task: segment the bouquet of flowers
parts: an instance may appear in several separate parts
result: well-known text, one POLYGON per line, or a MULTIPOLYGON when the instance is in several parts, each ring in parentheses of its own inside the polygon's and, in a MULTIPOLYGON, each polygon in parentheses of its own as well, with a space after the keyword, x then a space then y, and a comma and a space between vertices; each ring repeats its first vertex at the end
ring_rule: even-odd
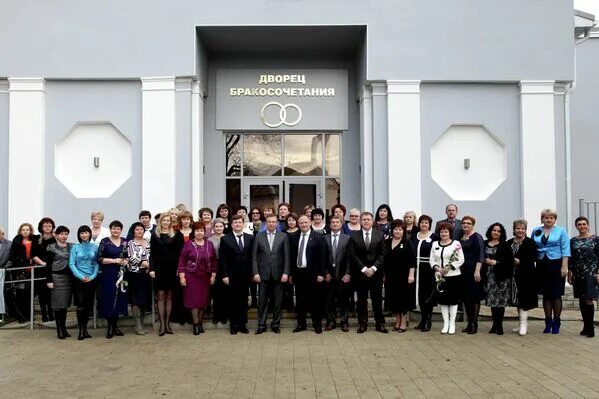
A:
POLYGON ((440 273, 436 272, 438 273, 435 273, 435 287, 437 292, 439 293, 443 293, 445 289, 446 281, 444 277, 440 273))

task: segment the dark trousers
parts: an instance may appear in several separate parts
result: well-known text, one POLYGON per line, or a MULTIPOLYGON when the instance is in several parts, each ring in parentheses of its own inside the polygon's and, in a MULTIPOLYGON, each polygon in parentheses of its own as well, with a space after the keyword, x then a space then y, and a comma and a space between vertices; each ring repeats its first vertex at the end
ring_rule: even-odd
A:
MULTIPOLYGON (((30 320, 30 305, 31 307, 30 290, 28 289, 21 289, 19 288, 15 290, 15 304, 14 308, 15 312, 15 316, 20 324, 30 320)), ((29 284, 26 285, 29 286, 29 284)))
POLYGON ((226 289, 226 293, 229 317, 230 319, 230 330, 238 330, 246 326, 248 319, 248 299, 247 295, 248 289, 248 284, 243 284, 230 279, 230 284, 226 289))
POLYGON ((271 324, 271 328, 276 328, 280 327, 282 298, 282 288, 280 280, 268 279, 270 280, 262 280, 259 285, 258 312, 258 324, 259 328, 265 328, 268 312, 269 303, 272 308, 273 318, 271 324))
POLYGON ((74 281, 73 288, 75 299, 75 305, 77 306, 77 310, 83 312, 88 316, 92 313, 95 296, 96 286, 96 280, 86 283, 76 279, 74 281))
POLYGON ((49 318, 53 318, 53 315, 51 305, 51 301, 50 290, 46 284, 46 280, 38 280, 34 282, 34 294, 38 296, 39 303, 41 311, 43 321, 45 321, 49 318))
POLYGON ((221 277, 217 277, 215 284, 211 287, 212 301, 212 313, 213 321, 218 322, 226 323, 228 318, 228 310, 226 294, 226 289, 221 277))
POLYGON ((368 294, 370 293, 371 302, 376 325, 384 325, 385 322, 382 310, 382 280, 378 277, 374 276, 370 278, 367 277, 361 273, 356 284, 357 298, 357 309, 359 326, 367 326, 368 322, 368 311, 367 304, 368 294))
POLYGON ((296 316, 298 326, 306 327, 307 312, 310 312, 313 327, 322 327, 322 322, 325 313, 326 291, 326 282, 318 283, 315 276, 299 271, 293 276, 295 285, 296 299, 296 316))
POLYGON ((348 326, 348 317, 350 297, 353 293, 353 290, 350 283, 346 284, 339 280, 333 278, 327 285, 326 314, 327 324, 332 324, 336 323, 337 313, 337 308, 339 311, 340 322, 341 326, 348 326))

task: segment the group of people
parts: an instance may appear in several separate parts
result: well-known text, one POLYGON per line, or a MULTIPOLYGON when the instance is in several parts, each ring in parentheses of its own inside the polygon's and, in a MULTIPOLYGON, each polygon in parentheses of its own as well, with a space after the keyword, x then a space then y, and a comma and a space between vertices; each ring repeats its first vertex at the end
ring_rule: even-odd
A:
POLYGON ((77 311, 80 340, 91 338, 87 326, 95 302, 107 325, 106 338, 124 335, 118 325, 119 317, 132 312, 136 334, 147 334, 142 317, 155 300, 160 322, 158 335, 172 334, 170 322, 176 312, 184 324, 187 317, 180 307, 188 308, 194 336, 203 333, 204 312, 211 310, 214 322, 228 322, 231 335, 248 333, 248 306, 258 307, 258 335, 270 330, 279 334, 283 307, 295 311, 297 322, 294 333, 308 330, 308 316, 316 334, 339 328, 349 332, 348 314, 355 303, 358 320, 357 334, 368 330, 368 296, 371 301, 376 331, 386 333, 384 309, 394 315, 393 331, 406 332, 409 311, 419 308, 422 319, 416 328, 424 332, 431 330, 433 308, 439 305, 443 319, 442 334, 455 334, 458 305, 463 304, 468 324, 461 332, 476 335, 481 301, 491 308, 493 322, 489 333, 502 335, 505 307, 516 306, 519 313, 519 324, 514 333, 527 334, 528 311, 538 306, 538 295, 542 295, 545 314, 545 333, 558 334, 566 278, 573 285, 584 323, 581 335, 594 337, 594 301, 598 295, 599 238, 589 233, 589 221, 581 215, 575 222, 579 235, 570 239, 565 229, 556 225, 557 213, 549 208, 541 212, 541 224, 527 237, 528 221, 519 218, 513 222, 513 237, 508 240, 505 227, 497 222, 487 228, 484 239, 476 230, 474 216, 457 217, 458 207, 454 204, 446 205, 447 218, 434 225, 431 216, 406 212, 401 219, 394 219, 388 205, 380 205, 375 213, 351 209, 346 222, 346 206, 335 204, 327 221, 323 209, 306 206, 301 215, 292 212, 289 204, 281 203, 276 210, 271 206, 249 210, 242 206, 234 212, 227 204, 220 204, 215 215, 209 207, 200 209, 197 222, 183 205, 157 215, 155 225, 149 211, 142 211, 124 236, 122 223, 114 220, 105 228, 102 212, 91 213, 91 224, 78 227, 75 245, 68 241, 70 230, 46 217, 39 222, 37 236, 31 224, 23 222, 11 244, 0 228, 0 266, 14 270, 15 312, 19 321, 26 321, 29 305, 28 275, 36 265, 35 276, 46 278, 34 287, 45 319, 55 318, 58 339, 69 337, 65 321, 73 296, 77 311))

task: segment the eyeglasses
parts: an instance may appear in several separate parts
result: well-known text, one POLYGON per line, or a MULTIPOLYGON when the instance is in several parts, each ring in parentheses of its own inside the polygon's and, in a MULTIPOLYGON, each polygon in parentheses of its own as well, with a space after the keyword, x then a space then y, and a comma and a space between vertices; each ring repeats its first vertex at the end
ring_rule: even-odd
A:
POLYGON ((351 217, 359 217, 359 215, 348 215, 351 217))
POLYGON ((251 214, 260 214, 260 212, 251 212, 251 214))

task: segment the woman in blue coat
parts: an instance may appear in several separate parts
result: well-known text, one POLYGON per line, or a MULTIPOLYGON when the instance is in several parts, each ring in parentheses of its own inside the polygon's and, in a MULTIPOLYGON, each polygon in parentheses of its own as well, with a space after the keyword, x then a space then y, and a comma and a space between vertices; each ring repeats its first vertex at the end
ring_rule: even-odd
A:
POLYGON ((531 237, 535 242, 537 249, 537 269, 540 287, 539 293, 543 296, 543 305, 545 313, 545 326, 544 333, 558 334, 561 324, 562 296, 564 295, 565 279, 568 274, 568 259, 570 255, 570 240, 565 229, 556 225, 557 213, 551 209, 544 209, 541 214, 541 221, 544 225, 534 228, 531 237))

